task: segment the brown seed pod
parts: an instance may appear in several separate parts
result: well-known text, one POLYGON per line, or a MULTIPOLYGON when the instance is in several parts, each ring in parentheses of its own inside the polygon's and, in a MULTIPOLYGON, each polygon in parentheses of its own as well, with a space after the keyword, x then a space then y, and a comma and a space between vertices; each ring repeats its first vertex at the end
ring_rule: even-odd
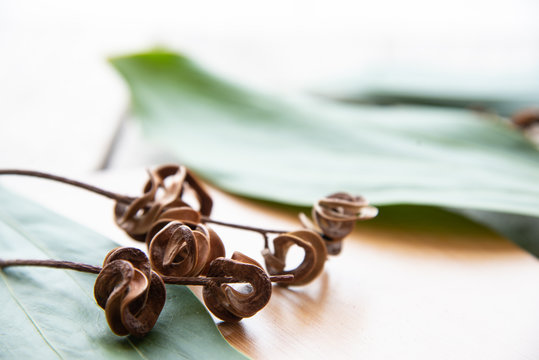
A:
POLYGON ((140 250, 133 248, 118 248, 111 251, 104 260, 103 267, 96 280, 94 288, 94 295, 98 305, 104 309, 107 321, 112 331, 118 335, 132 335, 138 337, 143 337, 153 328, 161 312, 166 300, 166 289, 161 277, 151 270, 149 262, 145 254, 140 250))
POLYGON ((539 147, 539 108, 527 108, 519 111, 513 115, 511 119, 515 125, 521 129, 526 137, 538 147, 539 147))
POLYGON ((210 251, 205 266, 200 274, 201 275, 207 275, 210 266, 212 261, 220 257, 225 257, 226 253, 224 245, 222 241, 216 232, 211 228, 206 225, 206 227, 209 233, 210 251))
POLYGON ((211 262, 207 276, 215 277, 233 277, 250 284, 246 287, 248 291, 238 291, 228 284, 219 284, 212 282, 204 286, 203 293, 203 299, 208 309, 216 316, 224 321, 233 322, 239 321, 243 318, 253 316, 265 306, 269 301, 271 296, 272 288, 270 279, 267 273, 259 266, 257 262, 242 254, 235 252, 231 259, 222 258, 218 258, 211 262))
POLYGON ((147 236, 152 236, 148 244, 150 261, 154 270, 162 275, 177 277, 192 276, 197 276, 204 273, 213 259, 223 256, 225 252, 224 247, 219 237, 215 232, 204 225, 187 222, 174 221, 170 222, 162 221, 158 221, 154 226, 147 236))
POLYGON ((195 210, 188 206, 181 206, 179 207, 175 207, 164 210, 158 217, 157 221, 168 221, 166 222, 175 221, 184 221, 194 223, 200 223, 201 219, 201 216, 199 212, 195 210))
POLYGON ((530 127, 535 124, 539 124, 539 108, 527 108, 519 111, 512 115, 511 119, 515 125, 521 128, 526 128, 530 127))
POLYGON ((325 238, 329 253, 333 255, 340 253, 342 246, 342 240, 353 231, 356 221, 372 219, 378 214, 378 208, 370 206, 367 200, 360 196, 353 196, 347 193, 335 193, 320 200, 313 206, 312 216, 315 223, 314 225, 304 214, 300 214, 300 220, 306 228, 322 233, 325 238))
POLYGON ((191 224, 199 224, 201 218, 199 212, 187 206, 182 206, 169 209, 162 212, 157 219, 152 225, 150 229, 146 234, 145 241, 149 249, 151 241, 155 235, 171 222, 174 221, 191 224))
POLYGON ((145 185, 142 196, 127 204, 121 202, 117 202, 115 208, 115 222, 135 240, 142 241, 146 238, 146 234, 149 230, 162 214, 162 213, 174 208, 191 207, 181 199, 187 187, 192 190, 199 203, 199 208, 198 212, 203 215, 208 216, 211 212, 213 203, 211 198, 198 181, 184 166, 170 165, 165 165, 149 172, 149 179, 145 185))
MULTIPOLYGON (((225 256, 225 248, 220 238, 215 231, 208 226, 200 224, 200 213, 189 207, 183 206, 169 209, 163 212, 147 234, 146 241, 150 254, 155 250, 150 250, 150 244, 155 236, 159 232, 172 221, 177 221, 193 229, 198 229, 209 239, 209 252, 205 260, 202 258, 203 254, 197 252, 198 259, 197 262, 204 262, 205 264, 203 268, 195 276, 200 275, 204 275, 207 271, 212 260, 225 256)), ((163 237, 161 241, 166 242, 166 237, 171 235, 170 230, 168 233, 159 235, 163 237)), ((178 271, 176 274, 170 276, 189 276, 187 275, 180 275, 178 271)), ((157 258, 151 256, 149 258, 157 258)))
POLYGON ((316 232, 309 230, 301 230, 279 235, 273 240, 274 250, 273 255, 269 249, 265 249, 261 252, 265 260, 267 271, 272 275, 283 275, 290 274, 294 275, 294 280, 285 283, 285 285, 299 286, 304 285, 312 281, 322 272, 327 256, 327 251, 323 240, 316 232), (293 244, 302 248, 305 253, 302 263, 292 270, 285 271, 287 253, 293 244))

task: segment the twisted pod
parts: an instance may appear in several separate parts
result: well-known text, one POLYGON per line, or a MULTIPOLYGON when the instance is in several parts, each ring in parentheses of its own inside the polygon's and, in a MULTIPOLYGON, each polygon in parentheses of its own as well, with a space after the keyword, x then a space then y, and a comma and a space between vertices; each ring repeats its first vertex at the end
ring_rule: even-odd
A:
POLYGON ((205 275, 211 263, 216 258, 225 256, 225 248, 220 238, 213 230, 206 226, 195 222, 164 219, 155 223, 153 227, 148 234, 147 239, 149 256, 152 267, 155 271, 162 275, 176 277, 205 275))
POLYGON ((273 240, 274 254, 268 249, 264 249, 262 252, 268 272, 272 275, 284 275, 289 274, 294 275, 293 281, 287 282, 286 285, 298 286, 307 284, 313 280, 322 272, 327 256, 327 251, 323 240, 318 234, 310 230, 300 230, 279 235, 273 240), (305 254, 302 262, 294 269, 285 271, 287 253, 293 245, 297 245, 303 249, 305 254))
POLYGON ((208 309, 216 316, 224 321, 233 322, 239 321, 243 318, 253 316, 269 302, 272 291, 271 281, 268 275, 256 261, 243 254, 235 251, 231 259, 223 258, 218 258, 211 262, 207 276, 215 277, 230 276, 248 284, 246 291, 240 291, 235 289, 229 284, 225 283, 221 284, 211 281, 203 287, 203 299, 208 309))
POLYGON ((312 217, 315 223, 314 225, 304 213, 300 214, 300 219, 304 227, 323 234, 328 251, 332 255, 336 255, 340 253, 342 249, 342 240, 353 231, 354 227, 356 221, 372 219, 379 213, 376 207, 370 206, 368 201, 364 198, 360 196, 354 196, 347 193, 339 192, 330 195, 319 200, 314 206, 312 212, 312 217))
POLYGON ((114 214, 117 225, 125 231, 132 238, 139 241, 144 241, 147 233, 163 213, 170 209, 191 207, 181 199, 184 193, 187 188, 191 189, 197 199, 199 207, 198 213, 206 216, 210 214, 213 204, 212 199, 199 182, 184 166, 172 165, 165 165, 149 171, 149 179, 142 190, 144 194, 127 204, 123 202, 117 201, 115 207, 114 214))
POLYGON ((144 252, 135 248, 117 248, 108 253, 104 261, 103 267, 96 280, 94 288, 94 295, 98 305, 104 309, 107 321, 112 331, 118 335, 132 335, 138 337, 144 337, 154 326, 164 306, 166 298, 166 291, 164 283, 160 276, 151 270, 150 264, 144 252))

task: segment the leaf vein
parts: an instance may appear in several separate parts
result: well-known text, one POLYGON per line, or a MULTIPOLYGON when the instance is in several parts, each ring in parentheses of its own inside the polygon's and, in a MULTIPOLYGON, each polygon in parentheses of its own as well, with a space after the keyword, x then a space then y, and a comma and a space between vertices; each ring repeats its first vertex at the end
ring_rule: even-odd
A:
POLYGON ((47 338, 37 323, 23 305, 16 295, 9 283, 4 273, 0 270, 0 275, 6 286, 11 296, 17 305, 25 315, 32 324, 42 339, 53 352, 61 359, 63 358, 58 350, 54 346, 47 338))

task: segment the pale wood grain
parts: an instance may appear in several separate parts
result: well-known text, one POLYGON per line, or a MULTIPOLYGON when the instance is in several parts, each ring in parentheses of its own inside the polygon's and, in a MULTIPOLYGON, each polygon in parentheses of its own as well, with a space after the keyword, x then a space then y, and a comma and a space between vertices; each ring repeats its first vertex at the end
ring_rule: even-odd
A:
MULTIPOLYGON (((257 359, 293 358, 434 359, 539 359, 539 344, 536 337, 539 332, 539 268, 537 260, 508 241, 455 215, 431 208, 404 208, 382 211, 380 221, 359 224, 354 234, 347 240, 342 254, 329 259, 322 277, 307 286, 288 289, 276 287, 269 305, 257 315, 238 324, 219 324, 222 334, 237 348, 257 359), (404 220, 398 215, 408 210, 408 219, 404 220)), ((241 216, 249 220, 248 214, 257 214, 255 221, 260 224, 259 213, 298 225, 293 214, 283 215, 251 202, 223 199, 224 204, 239 202, 244 209, 241 216)), ((249 254, 257 254, 261 244, 242 243, 242 248, 249 254)), ((233 210, 227 217, 237 217, 233 210)), ((220 209, 217 215, 225 216, 220 209)))
MULTIPOLYGON (((535 359, 539 358, 539 285, 539 268, 537 260, 508 241, 460 217, 432 208, 403 208, 386 208, 376 221, 359 224, 353 235, 345 241, 342 255, 330 258, 321 277, 305 287, 285 288, 275 286, 270 304, 256 315, 237 324, 218 323, 219 328, 227 340, 244 353, 256 359, 326 359, 535 359)), ((10 186, 24 191, 33 198, 125 244, 131 243, 120 230, 115 229, 111 217, 112 202, 79 191, 26 179, 8 182, 10 186)), ((214 190, 215 202, 215 218, 268 227, 297 229, 296 211, 236 198, 214 190)), ((262 240, 258 234, 215 227, 225 242, 228 256, 237 249, 261 261, 262 240)), ((138 171, 110 176, 92 177, 92 181, 129 194, 137 194, 145 175, 138 171)))

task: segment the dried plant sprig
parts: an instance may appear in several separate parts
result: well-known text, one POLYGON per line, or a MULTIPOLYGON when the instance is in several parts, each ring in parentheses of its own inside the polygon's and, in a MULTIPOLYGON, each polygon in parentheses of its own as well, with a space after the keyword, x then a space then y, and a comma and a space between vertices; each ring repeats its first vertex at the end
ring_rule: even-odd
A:
POLYGON ((342 251, 342 240, 352 232, 356 221, 371 219, 377 215, 378 209, 372 206, 362 197, 340 192, 324 197, 315 204, 312 211, 313 222, 304 214, 300 214, 300 219, 304 227, 318 236, 304 233, 276 230, 215 220, 209 217, 213 204, 211 198, 201 185, 185 167, 176 165, 164 165, 149 172, 149 179, 144 188, 143 195, 137 198, 116 194, 90 185, 44 173, 22 170, 0 170, 0 175, 7 174, 36 176, 59 181, 81 187, 116 200, 115 215, 116 222, 133 238, 147 243, 152 266, 161 276, 172 279, 206 274, 213 260, 225 255, 224 245, 218 235, 206 224, 211 223, 260 233, 264 239, 263 255, 268 271, 276 275, 284 273, 287 252, 291 245, 301 246, 305 252, 303 262, 293 270, 285 273, 295 274, 295 279, 288 285, 303 285, 313 280, 323 269, 327 254, 336 255, 342 251), (185 189, 192 190, 199 203, 198 211, 182 200, 185 189), (268 234, 278 234, 274 241, 274 254, 270 250, 268 234), (319 246, 320 240, 326 245, 324 250, 319 246))
POLYGON ((319 200, 314 206, 312 212, 312 216, 314 223, 303 213, 300 214, 300 220, 305 227, 322 234, 326 244, 329 254, 336 255, 340 253, 342 249, 342 240, 352 232, 357 221, 372 219, 378 214, 378 208, 369 205, 366 199, 360 196, 354 196, 347 193, 339 192, 330 195, 319 200))
POLYGON ((203 293, 204 301, 209 310, 216 316, 225 321, 232 322, 236 322, 246 317, 250 317, 254 315, 264 307, 269 302, 272 291, 271 281, 268 275, 257 262, 243 254, 235 252, 231 259, 219 258, 213 261, 209 267, 208 276, 217 277, 232 273, 234 277, 248 283, 247 291, 238 291, 228 284, 219 284, 211 282, 203 288, 203 293))

